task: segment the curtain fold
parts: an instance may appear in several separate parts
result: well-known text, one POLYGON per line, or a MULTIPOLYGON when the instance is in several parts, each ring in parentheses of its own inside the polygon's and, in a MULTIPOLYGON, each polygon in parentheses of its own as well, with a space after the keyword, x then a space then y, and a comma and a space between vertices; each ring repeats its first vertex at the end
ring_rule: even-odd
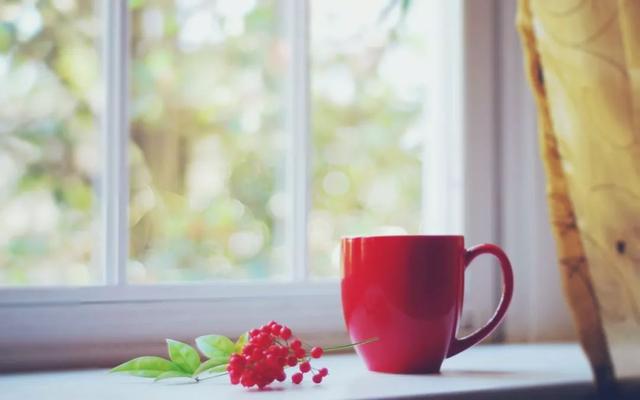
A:
POLYGON ((570 305, 580 339, 601 388, 613 388, 615 378, 640 376, 640 1, 556 0, 519 0, 517 23, 525 53, 527 75, 536 100, 541 150, 547 178, 547 192, 551 220, 558 249, 560 274, 567 300, 570 305))

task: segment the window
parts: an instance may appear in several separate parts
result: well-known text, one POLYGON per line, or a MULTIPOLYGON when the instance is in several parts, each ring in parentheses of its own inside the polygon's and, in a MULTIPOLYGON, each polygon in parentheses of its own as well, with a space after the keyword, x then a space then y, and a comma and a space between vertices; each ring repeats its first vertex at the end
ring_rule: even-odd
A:
POLYGON ((0 220, 3 226, 0 236, 0 286, 97 284, 104 276, 96 261, 97 239, 99 231, 99 201, 94 188, 100 177, 99 132, 95 119, 100 113, 100 55, 96 44, 102 35, 91 2, 9 2, 0 4, 0 152, 0 220))
MULTIPOLYGON (((486 218, 466 218, 477 211, 462 200, 478 179, 493 188, 492 156, 465 151, 479 139, 493 143, 490 119, 476 119, 473 139, 464 135, 468 110, 462 100, 487 95, 469 86, 465 77, 476 53, 465 48, 464 2, 423 1, 410 3, 397 1, 342 1, 124 0, 87 2, 76 0, 14 0, 0 4, 0 88, 0 187, 0 317, 9 324, 0 339, 21 345, 94 344, 104 341, 138 343, 149 338, 191 336, 211 330, 232 335, 266 317, 298 322, 302 333, 324 332, 321 341, 335 340, 328 333, 343 334, 339 301, 339 238, 358 234, 467 231, 470 242, 494 240, 494 223, 486 218), (191 318, 174 312, 186 308, 192 312, 191 318), (32 327, 48 333, 46 340, 32 327)), ((471 283, 485 287, 468 296, 466 313, 491 312, 493 276, 485 272, 471 283)), ((495 197, 494 189, 475 192, 473 201, 485 206, 495 197)), ((478 24, 478 44, 490 39, 490 24, 478 24)), ((493 77, 490 70, 474 64, 474 76, 493 77)), ((104 349, 102 357, 117 357, 104 349)))

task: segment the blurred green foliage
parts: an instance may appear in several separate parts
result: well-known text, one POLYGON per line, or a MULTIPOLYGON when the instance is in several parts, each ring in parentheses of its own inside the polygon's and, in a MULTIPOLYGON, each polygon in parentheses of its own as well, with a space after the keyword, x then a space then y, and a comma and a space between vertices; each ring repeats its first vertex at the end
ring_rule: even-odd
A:
POLYGON ((96 235, 97 207, 94 192, 97 177, 97 128, 99 84, 99 57, 96 44, 101 36, 91 2, 38 1, 32 2, 11 0, 0 3, 0 122, 0 285, 42 285, 85 284, 98 281, 102 275, 92 262, 98 239, 96 235))
MULTIPOLYGON (((284 126, 288 47, 277 1, 209 1, 129 0, 132 22, 130 181, 130 246, 129 281, 136 283, 222 279, 290 279, 285 244, 285 220, 290 217, 285 194, 286 133, 284 126)), ((0 285, 92 284, 102 280, 99 265, 99 203, 100 163, 99 126, 101 90, 99 47, 102 32, 93 2, 72 0, 5 1, 0 6, 0 87, 7 88, 0 93, 0 264, 0 285)), ((312 5, 311 34, 312 181, 309 238, 312 278, 338 276, 337 251, 341 235, 417 231, 420 209, 420 141, 412 140, 423 116, 425 84, 418 74, 405 74, 402 64, 393 63, 395 53, 425 57, 419 22, 411 29, 377 21, 385 1, 311 1, 312 5)))

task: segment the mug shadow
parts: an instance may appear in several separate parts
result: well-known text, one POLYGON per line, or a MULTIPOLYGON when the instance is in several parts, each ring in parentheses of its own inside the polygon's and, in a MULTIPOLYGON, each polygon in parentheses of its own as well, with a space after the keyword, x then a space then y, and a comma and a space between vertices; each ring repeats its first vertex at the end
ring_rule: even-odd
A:
POLYGON ((523 374, 519 371, 490 370, 452 369, 450 370, 443 370, 437 373, 395 373, 372 371, 376 374, 388 376, 422 377, 445 378, 490 378, 494 379, 501 378, 514 377, 523 374))
POLYGON ((502 378, 513 377, 521 374, 517 371, 491 370, 443 370, 437 375, 445 377, 451 377, 462 378, 466 377, 473 378, 502 378))

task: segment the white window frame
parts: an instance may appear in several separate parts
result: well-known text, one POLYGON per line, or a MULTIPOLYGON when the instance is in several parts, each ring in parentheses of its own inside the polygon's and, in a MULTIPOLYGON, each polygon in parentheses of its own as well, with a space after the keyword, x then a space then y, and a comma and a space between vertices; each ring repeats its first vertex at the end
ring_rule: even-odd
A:
MULTIPOLYGON (((104 147, 106 151, 103 189, 106 202, 101 214, 104 222, 103 261, 108 268, 105 286, 62 288, 0 288, 0 350, 0 370, 98 365, 107 365, 138 354, 164 352, 162 338, 190 339, 204 333, 218 333, 233 336, 272 318, 288 323, 298 334, 313 342, 326 345, 347 340, 341 311, 339 279, 313 282, 306 281, 307 250, 306 237, 309 202, 308 162, 309 140, 308 0, 285 0, 286 29, 293 50, 292 71, 286 97, 290 111, 286 125, 289 132, 289 200, 295 216, 289 227, 289 244, 294 250, 290 260, 295 267, 293 281, 288 283, 251 283, 231 282, 173 285, 135 286, 126 284, 126 270, 128 235, 128 168, 127 164, 129 69, 128 65, 129 21, 126 0, 103 1, 105 24, 104 43, 106 88, 103 125, 104 147)), ((456 161, 449 149, 435 146, 438 142, 448 147, 447 134, 459 132, 464 179, 460 183, 468 201, 464 206, 464 231, 468 245, 498 241, 498 137, 496 130, 495 17, 496 6, 493 0, 439 2, 431 0, 435 10, 427 23, 447 29, 450 37, 433 36, 431 46, 449 49, 430 73, 448 73, 454 84, 442 87, 442 115, 429 129, 430 148, 425 150, 426 157, 438 157, 441 173, 456 161)), ((478 327, 485 322, 475 316, 492 314, 498 297, 497 269, 475 266, 469 270, 475 286, 485 288, 467 293, 467 303, 474 307, 464 312, 469 321, 461 323, 478 327)), ((423 216, 427 234, 440 227, 440 215, 451 215, 452 204, 444 201, 423 216)), ((442 176, 435 169, 425 165, 425 185, 442 176)))

